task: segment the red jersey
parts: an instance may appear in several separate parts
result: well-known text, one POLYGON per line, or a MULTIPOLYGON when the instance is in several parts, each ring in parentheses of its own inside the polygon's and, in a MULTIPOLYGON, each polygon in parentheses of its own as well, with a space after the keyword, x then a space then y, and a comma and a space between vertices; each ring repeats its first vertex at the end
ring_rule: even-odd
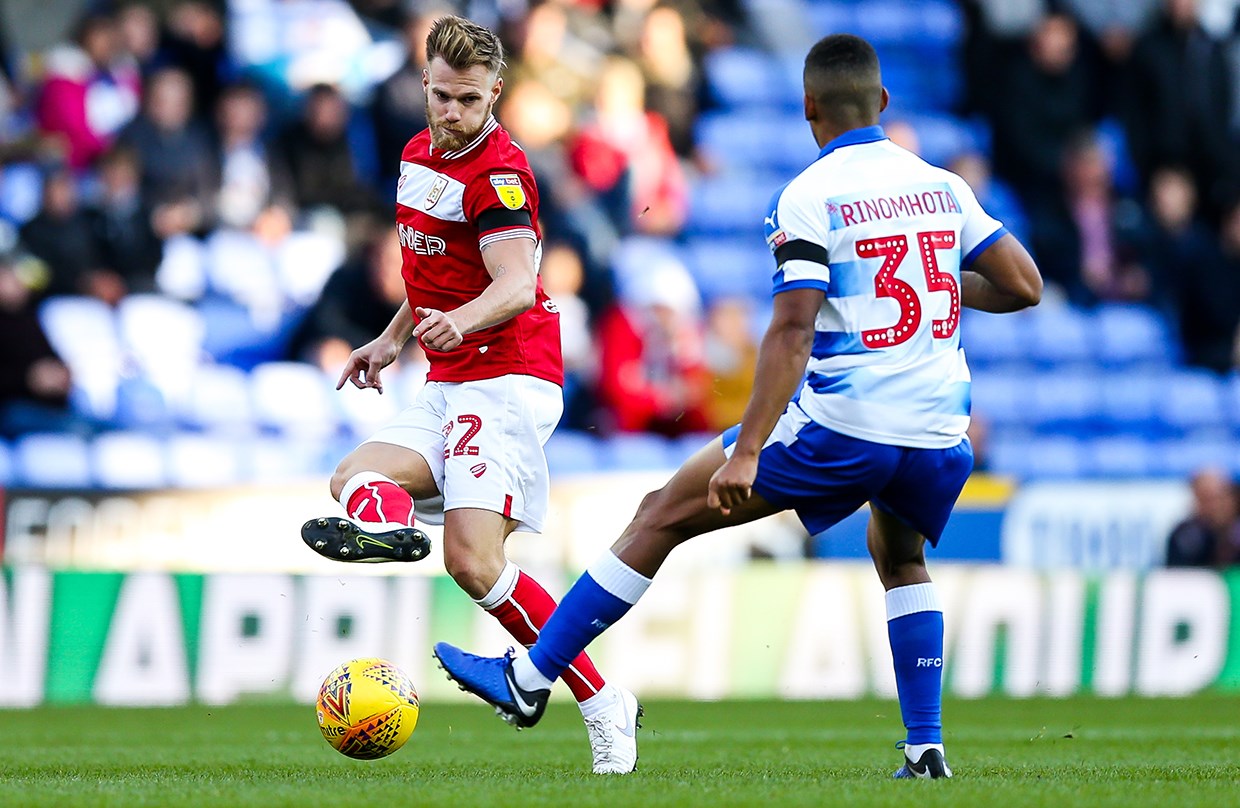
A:
MULTIPOLYGON (((450 311, 478 297, 492 281, 481 256, 481 248, 504 239, 529 238, 536 242, 536 263, 541 254, 541 236, 538 226, 538 191, 526 156, 494 118, 489 119, 475 140, 459 150, 444 152, 431 147, 429 128, 412 138, 403 150, 395 216, 402 246, 403 274, 410 306, 450 311)), ((529 375, 563 385, 563 370, 558 313, 537 279, 534 307, 504 322, 464 336, 462 345, 450 352, 427 351, 430 368, 428 380, 450 382, 476 381, 510 374, 529 375)))

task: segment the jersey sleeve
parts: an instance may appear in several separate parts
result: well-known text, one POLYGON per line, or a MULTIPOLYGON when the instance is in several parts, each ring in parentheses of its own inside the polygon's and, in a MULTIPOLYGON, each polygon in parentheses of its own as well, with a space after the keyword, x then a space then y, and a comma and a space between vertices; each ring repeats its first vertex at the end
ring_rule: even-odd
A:
POLYGON ((1001 223, 987 214, 978 201, 974 192, 964 180, 954 176, 951 186, 960 206, 962 217, 960 244, 962 258, 961 269, 967 269, 981 253, 1009 231, 1001 223))
POLYGON ((467 220, 477 227, 480 249, 506 239, 522 239, 539 240, 533 222, 537 193, 532 175, 527 168, 498 166, 479 173, 466 187, 464 198, 464 212, 467 220))
POLYGON ((819 210, 822 205, 790 183, 779 189, 773 197, 764 224, 766 242, 775 259, 776 269, 773 278, 773 294, 800 288, 817 288, 826 293, 830 279, 827 245, 830 223, 819 210))

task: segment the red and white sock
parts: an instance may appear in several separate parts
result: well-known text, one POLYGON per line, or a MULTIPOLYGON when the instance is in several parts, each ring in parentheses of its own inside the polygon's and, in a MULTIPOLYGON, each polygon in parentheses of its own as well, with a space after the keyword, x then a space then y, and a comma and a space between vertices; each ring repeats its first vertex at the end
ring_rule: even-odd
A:
POLYGON ((350 478, 341 490, 340 501, 348 516, 356 522, 384 531, 408 527, 414 525, 414 502, 411 496, 393 480, 377 472, 363 471, 350 478))
MULTIPOLYGON (((540 630, 556 606, 556 602, 540 584, 509 561, 488 594, 475 602, 495 617, 514 638, 527 648, 536 642, 540 630)), ((583 651, 572 663, 561 677, 585 712, 592 701, 597 702, 596 696, 602 695, 610 702, 610 689, 587 655, 583 651)))

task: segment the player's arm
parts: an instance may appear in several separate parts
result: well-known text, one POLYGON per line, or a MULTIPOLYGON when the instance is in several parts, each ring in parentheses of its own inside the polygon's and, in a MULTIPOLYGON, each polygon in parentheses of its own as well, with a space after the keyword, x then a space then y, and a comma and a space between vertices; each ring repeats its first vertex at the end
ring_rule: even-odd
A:
POLYGON ((338 381, 336 389, 341 389, 348 380, 360 389, 372 387, 382 394, 382 385, 379 372, 394 361, 411 335, 413 328, 413 318, 410 306, 406 299, 386 328, 376 339, 353 351, 338 381))
POLYGON ((742 419, 739 434, 731 457, 713 476, 709 485, 708 506, 720 508, 725 515, 749 498, 761 450, 803 379, 814 341, 816 318, 824 298, 823 289, 814 287, 791 288, 775 295, 772 319, 759 349, 753 390, 742 419))
POLYGON ((1042 281, 1038 268, 1024 246, 1013 235, 1005 234, 985 248, 961 274, 962 306, 994 313, 1011 312, 1037 305, 1042 294, 1042 281))
POLYGON ((483 260, 492 281, 478 297, 449 312, 418 308, 417 313, 421 320, 412 332, 429 348, 441 351, 451 351, 461 344, 464 335, 501 323, 527 310, 534 305, 536 295, 537 271, 535 264, 535 242, 530 238, 512 238, 494 242, 481 248, 483 260))

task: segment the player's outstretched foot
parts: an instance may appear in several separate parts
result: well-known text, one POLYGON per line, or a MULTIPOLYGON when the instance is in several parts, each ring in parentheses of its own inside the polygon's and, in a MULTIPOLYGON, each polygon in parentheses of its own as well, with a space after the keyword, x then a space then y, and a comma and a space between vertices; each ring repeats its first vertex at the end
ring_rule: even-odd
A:
POLYGON ((615 687, 616 697, 612 704, 600 712, 585 719, 593 756, 593 772, 597 774, 626 774, 635 771, 638 757, 636 730, 641 727, 640 718, 644 713, 644 709, 632 693, 622 688, 615 687))
POLYGON ((367 531, 347 519, 336 517, 321 517, 307 521, 302 527, 301 536, 307 546, 324 557, 339 561, 356 562, 419 561, 430 553, 430 539, 418 528, 393 524, 389 530, 377 531, 367 531))
POLYGON ((513 675, 511 648, 505 656, 496 658, 475 656, 445 642, 439 642, 434 645, 434 655, 449 678, 457 683, 461 689, 472 693, 493 706, 500 717, 517 728, 533 727, 543 715, 550 693, 549 689, 526 691, 518 686, 513 675))
POLYGON ((945 760, 944 751, 941 744, 904 745, 905 759, 904 765, 893 774, 896 779, 944 779, 952 777, 952 773, 945 760))

